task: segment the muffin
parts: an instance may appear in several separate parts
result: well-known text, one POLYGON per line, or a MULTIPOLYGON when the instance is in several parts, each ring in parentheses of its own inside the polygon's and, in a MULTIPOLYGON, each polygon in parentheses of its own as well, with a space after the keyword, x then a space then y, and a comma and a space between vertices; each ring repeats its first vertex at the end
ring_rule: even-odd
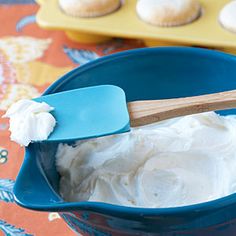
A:
POLYGON ((113 12, 119 8, 121 4, 120 0, 59 0, 59 5, 62 10, 68 15, 78 17, 96 17, 108 14, 112 12, 113 12))
POLYGON ((136 7, 137 14, 142 20, 150 24, 163 27, 167 27, 178 26, 190 23, 199 17, 201 10, 200 3, 196 0, 138 0, 136 7))
POLYGON ((221 11, 219 17, 219 21, 222 26, 226 29, 228 30, 236 33, 236 1, 232 1, 230 2, 224 6, 224 7, 221 11))

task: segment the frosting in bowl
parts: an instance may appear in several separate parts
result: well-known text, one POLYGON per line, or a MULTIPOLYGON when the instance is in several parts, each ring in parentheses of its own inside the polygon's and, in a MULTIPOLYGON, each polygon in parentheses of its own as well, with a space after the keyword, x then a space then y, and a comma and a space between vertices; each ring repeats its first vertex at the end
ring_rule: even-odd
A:
POLYGON ((212 112, 200 114, 187 116, 173 119, 142 127, 132 129, 131 132, 122 134, 87 140, 79 141, 75 145, 59 144, 56 156, 56 165, 61 176, 60 183, 60 194, 67 201, 94 201, 134 207, 170 207, 181 206, 204 202, 228 195, 236 191, 236 119, 232 116, 224 117, 212 112))
POLYGON ((11 140, 16 142, 22 146, 28 146, 31 141, 39 141, 46 140, 51 132, 53 131, 56 121, 54 117, 49 112, 53 110, 53 108, 44 102, 41 103, 26 99, 22 99, 15 103, 8 109, 6 113, 3 117, 6 117, 10 118, 10 126, 9 130, 11 131, 11 140))

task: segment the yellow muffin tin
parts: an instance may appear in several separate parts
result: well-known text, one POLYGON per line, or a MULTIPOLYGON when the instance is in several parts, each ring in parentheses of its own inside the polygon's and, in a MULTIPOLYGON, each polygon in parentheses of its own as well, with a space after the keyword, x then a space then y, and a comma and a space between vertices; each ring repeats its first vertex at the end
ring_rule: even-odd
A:
POLYGON ((136 0, 125 0, 121 8, 115 12, 105 16, 93 18, 78 18, 69 16, 62 12, 58 4, 58 0, 38 0, 41 6, 37 14, 37 22, 41 27, 49 29, 57 29, 65 31, 69 38, 84 43, 97 43, 107 40, 111 37, 117 37, 143 39, 147 45, 151 46, 162 45, 188 45, 201 46, 221 49, 231 52, 236 52, 236 34, 228 31, 226 29, 222 28, 218 21, 219 12, 230 0, 200 0, 202 7, 202 15, 195 21, 186 25, 166 28, 153 26, 146 23, 139 19, 136 13, 136 0))

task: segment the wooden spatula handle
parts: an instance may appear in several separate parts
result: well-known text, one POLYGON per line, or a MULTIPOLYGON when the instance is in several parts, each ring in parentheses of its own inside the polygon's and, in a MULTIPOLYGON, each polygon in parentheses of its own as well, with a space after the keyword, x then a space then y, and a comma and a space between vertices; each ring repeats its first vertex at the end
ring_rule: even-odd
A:
POLYGON ((180 98, 172 99, 154 100, 140 101, 136 101, 128 103, 128 107, 130 118, 130 122, 132 127, 144 125, 167 119, 176 117, 204 112, 234 108, 236 108, 236 90, 229 91, 211 94, 191 97, 180 98))

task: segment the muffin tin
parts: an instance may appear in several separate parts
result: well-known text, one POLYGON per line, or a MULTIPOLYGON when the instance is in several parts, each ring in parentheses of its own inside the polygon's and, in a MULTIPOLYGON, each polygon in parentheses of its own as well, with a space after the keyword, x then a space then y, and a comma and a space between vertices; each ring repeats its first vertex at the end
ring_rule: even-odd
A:
POLYGON ((67 36, 73 40, 84 43, 97 43, 105 41, 112 37, 118 37, 139 39, 143 39, 147 46, 178 45, 185 45, 209 47, 236 53, 236 34, 228 31, 221 26, 218 20, 220 10, 230 1, 226 0, 200 0, 202 7, 202 13, 200 17, 192 23, 182 26, 165 28, 153 26, 146 23, 139 19, 136 13, 136 0, 125 0, 120 9, 108 15, 94 18, 78 18, 69 16, 62 12, 58 4, 58 0, 37 0, 41 5, 36 18, 39 25, 44 28, 62 30, 66 32, 67 36))

